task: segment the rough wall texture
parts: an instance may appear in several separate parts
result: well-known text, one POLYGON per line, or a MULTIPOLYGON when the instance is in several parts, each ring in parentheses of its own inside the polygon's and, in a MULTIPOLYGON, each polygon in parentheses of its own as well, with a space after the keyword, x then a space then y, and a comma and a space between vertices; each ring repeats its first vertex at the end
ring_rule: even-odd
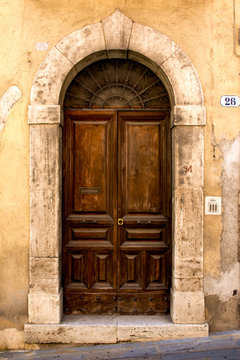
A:
POLYGON ((207 310, 207 318, 212 330, 228 330, 233 328, 238 328, 240 323, 239 298, 239 275, 240 271, 239 262, 239 205, 240 173, 239 158, 240 150, 240 136, 232 140, 225 140, 224 135, 219 143, 220 150, 223 158, 221 180, 223 213, 222 211, 222 231, 220 241, 220 270, 217 277, 205 276, 205 290, 207 310))
POLYGON ((239 243, 238 233, 239 155, 238 145, 239 108, 221 108, 220 97, 226 94, 240 94, 239 67, 239 47, 236 38, 239 15, 239 4, 234 8, 234 1, 228 0, 169 0, 166 5, 166 0, 107 0, 103 1, 97 0, 2 0, 0 10, 0 26, 1 60, 0 73, 1 85, 0 96, 2 100, 6 90, 13 85, 21 89, 22 95, 11 109, 4 116, 4 128, 1 135, 0 154, 0 302, 0 347, 23 347, 23 325, 27 318, 29 220, 29 129, 27 123, 27 107, 29 103, 30 91, 36 71, 48 52, 45 46, 39 46, 40 42, 47 43, 49 49, 70 33, 87 25, 98 22, 118 8, 134 21, 149 26, 164 33, 181 47, 193 62, 202 83, 207 113, 207 124, 205 128, 205 176, 204 195, 222 196, 222 216, 204 216, 204 260, 206 307, 207 318, 211 330, 235 329, 239 327, 239 259, 238 255, 239 243), (234 29, 234 11, 236 20, 234 29))

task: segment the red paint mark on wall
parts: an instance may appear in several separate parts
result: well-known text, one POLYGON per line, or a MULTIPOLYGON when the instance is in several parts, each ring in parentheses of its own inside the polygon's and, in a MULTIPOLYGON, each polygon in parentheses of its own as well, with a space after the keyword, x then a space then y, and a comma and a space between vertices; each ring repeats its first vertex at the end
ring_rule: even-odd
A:
POLYGON ((192 174, 192 165, 188 166, 184 166, 183 168, 185 172, 186 173, 191 172, 192 174))

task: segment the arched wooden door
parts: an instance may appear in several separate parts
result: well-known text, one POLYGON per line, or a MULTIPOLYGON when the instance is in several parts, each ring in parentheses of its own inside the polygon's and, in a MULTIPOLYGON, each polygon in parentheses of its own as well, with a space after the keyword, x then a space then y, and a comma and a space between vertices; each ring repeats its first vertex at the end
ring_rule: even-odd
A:
MULTIPOLYGON (((169 112, 149 109, 125 111, 121 110, 89 110, 67 109, 65 113, 63 140, 63 262, 64 308, 66 313, 83 314, 165 314, 169 312, 169 292, 171 276, 171 148, 169 112)), ((114 103, 117 99, 112 96, 114 103)))

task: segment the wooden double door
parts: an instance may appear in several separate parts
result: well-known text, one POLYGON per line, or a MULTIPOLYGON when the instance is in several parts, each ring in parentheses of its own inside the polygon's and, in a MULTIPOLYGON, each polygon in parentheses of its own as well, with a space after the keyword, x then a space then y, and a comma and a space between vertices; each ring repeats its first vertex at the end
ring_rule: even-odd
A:
POLYGON ((65 111, 65 118, 63 138, 63 275, 64 297, 64 312, 70 314, 165 314, 169 312, 169 292, 171 275, 171 150, 169 112, 149 111, 69 111, 65 111))

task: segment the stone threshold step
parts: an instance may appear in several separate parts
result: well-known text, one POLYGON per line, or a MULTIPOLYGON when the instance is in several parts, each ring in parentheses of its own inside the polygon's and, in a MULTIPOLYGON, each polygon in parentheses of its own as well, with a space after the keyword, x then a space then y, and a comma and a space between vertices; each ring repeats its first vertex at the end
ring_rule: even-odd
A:
POLYGON ((115 316, 93 315, 83 316, 69 315, 64 317, 60 324, 25 324, 24 328, 25 334, 25 339, 26 343, 56 343, 89 344, 105 344, 121 342, 152 341, 156 340, 185 338, 200 337, 204 337, 208 336, 208 324, 174 324, 169 316, 143 316, 139 315, 127 316, 115 316))

